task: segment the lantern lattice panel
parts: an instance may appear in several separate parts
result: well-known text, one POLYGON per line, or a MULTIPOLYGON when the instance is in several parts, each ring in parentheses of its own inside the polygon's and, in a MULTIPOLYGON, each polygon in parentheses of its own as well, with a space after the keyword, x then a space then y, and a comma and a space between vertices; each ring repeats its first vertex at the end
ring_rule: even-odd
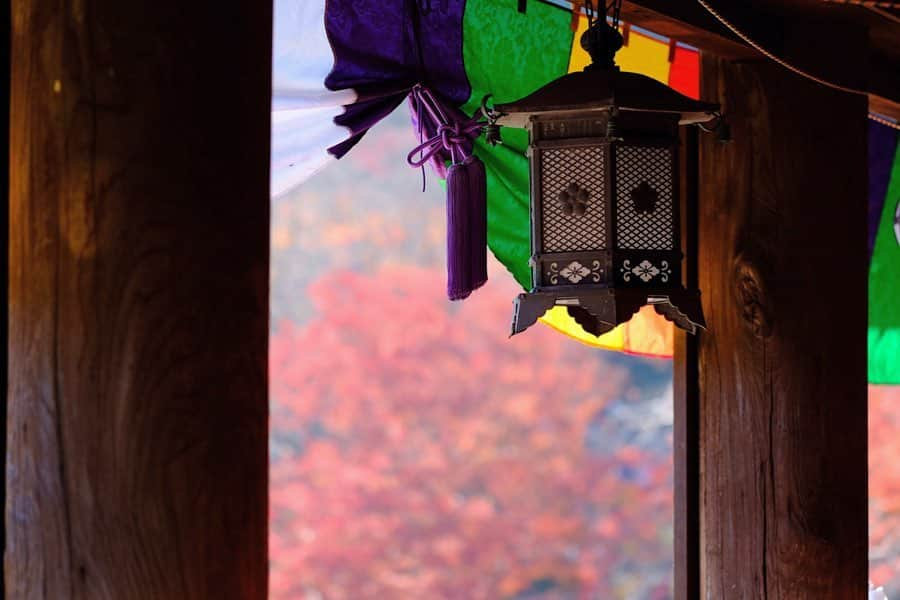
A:
POLYGON ((621 145, 616 148, 616 219, 617 247, 622 249, 675 250, 673 203, 673 160, 671 148, 656 146, 637 146, 621 145), (647 184, 658 194, 654 209, 649 212, 642 212, 636 209, 632 197, 632 192, 643 184, 647 184))
POLYGON ((542 252, 579 252, 605 249, 607 245, 607 218, 604 204, 605 192, 604 169, 606 158, 606 150, 603 146, 545 148, 541 153, 541 212, 542 252), (573 184, 589 193, 583 214, 567 214, 560 196, 573 184))

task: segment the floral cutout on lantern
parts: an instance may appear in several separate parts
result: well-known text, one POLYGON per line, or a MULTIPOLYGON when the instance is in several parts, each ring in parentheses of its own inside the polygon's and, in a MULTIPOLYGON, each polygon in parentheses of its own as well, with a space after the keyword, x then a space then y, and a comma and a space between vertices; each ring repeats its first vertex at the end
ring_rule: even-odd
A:
POLYGON ((660 261, 660 266, 658 267, 648 260, 644 260, 637 265, 632 267, 630 259, 625 259, 620 270, 622 277, 625 282, 630 282, 633 274, 645 283, 647 283, 658 276, 663 283, 668 282, 671 271, 667 260, 660 261))
POLYGON ((659 194, 647 181, 643 181, 635 188, 631 192, 631 199, 636 213, 649 214, 655 211, 659 197, 659 194))
POLYGON ((560 276, 574 284, 578 283, 590 276, 593 282, 599 282, 603 271, 600 267, 600 261, 594 260, 589 268, 576 261, 571 262, 560 270, 559 263, 554 262, 550 264, 549 270, 550 276, 550 284, 557 285, 560 276))
POLYGON ((567 188, 559 193, 558 198, 563 213, 568 216, 582 216, 586 213, 588 204, 590 197, 588 190, 573 182, 567 186, 567 188))

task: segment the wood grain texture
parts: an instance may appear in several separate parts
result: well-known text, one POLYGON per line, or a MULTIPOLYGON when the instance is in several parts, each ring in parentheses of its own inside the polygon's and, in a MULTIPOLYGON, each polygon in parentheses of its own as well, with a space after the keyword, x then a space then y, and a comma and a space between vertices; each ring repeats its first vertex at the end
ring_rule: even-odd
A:
POLYGON ((171 0, 36 0, 13 2, 13 59, 11 113, 10 376, 6 577, 8 597, 19 599, 256 599, 265 597, 267 578, 267 435, 268 179, 271 5, 247 0, 223 0, 214 4, 171 0))
POLYGON ((866 98, 823 89, 766 62, 735 64, 703 57, 703 98, 721 101, 731 123, 734 141, 724 145, 705 135, 700 148, 699 275, 709 332, 700 337, 701 525, 702 597, 710 599, 864 599, 867 582, 867 472, 866 329, 867 309, 866 198, 866 98))

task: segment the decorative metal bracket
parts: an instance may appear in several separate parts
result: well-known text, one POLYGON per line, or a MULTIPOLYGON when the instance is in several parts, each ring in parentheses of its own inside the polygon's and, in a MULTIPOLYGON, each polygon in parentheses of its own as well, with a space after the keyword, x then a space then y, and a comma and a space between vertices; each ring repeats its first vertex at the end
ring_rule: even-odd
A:
POLYGON ((717 141, 722 142, 730 142, 732 139, 730 127, 724 115, 717 111, 709 114, 716 118, 711 126, 707 126, 702 123, 698 122, 697 125, 701 130, 707 133, 715 133, 717 141))
POLYGON ((567 293, 563 290, 550 292, 544 291, 521 294, 516 298, 511 335, 516 335, 531 326, 553 306, 566 306, 570 315, 589 333, 600 335, 629 320, 645 305, 652 305, 656 312, 680 328, 692 333, 706 326, 702 311, 699 292, 691 291, 680 288, 655 291, 651 289, 609 289, 593 290, 576 293, 567 293))
POLYGON ((487 94, 482 100, 480 110, 486 121, 483 127, 483 133, 485 137, 485 141, 491 146, 495 146, 502 143, 500 131, 500 125, 497 124, 498 119, 504 114, 496 110, 487 103, 493 94, 487 94))

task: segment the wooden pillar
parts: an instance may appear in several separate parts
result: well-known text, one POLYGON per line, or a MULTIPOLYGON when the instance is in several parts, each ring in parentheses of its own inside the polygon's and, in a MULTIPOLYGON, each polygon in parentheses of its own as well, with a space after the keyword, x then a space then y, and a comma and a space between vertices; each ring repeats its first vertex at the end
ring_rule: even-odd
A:
POLYGON ((769 62, 735 64, 703 57, 704 98, 721 100, 732 125, 733 141, 723 145, 710 136, 702 136, 700 154, 699 235, 699 279, 709 331, 699 339, 700 442, 701 597, 712 599, 865 598, 867 577, 867 506, 866 331, 867 309, 866 198, 866 97, 834 91, 800 78, 769 62))
POLYGON ((214 4, 176 0, 38 0, 14 3, 11 120, 10 370, 6 574, 9 598, 21 599, 264 599, 267 577, 267 446, 268 182, 271 10, 269 2, 222 0, 214 4))

